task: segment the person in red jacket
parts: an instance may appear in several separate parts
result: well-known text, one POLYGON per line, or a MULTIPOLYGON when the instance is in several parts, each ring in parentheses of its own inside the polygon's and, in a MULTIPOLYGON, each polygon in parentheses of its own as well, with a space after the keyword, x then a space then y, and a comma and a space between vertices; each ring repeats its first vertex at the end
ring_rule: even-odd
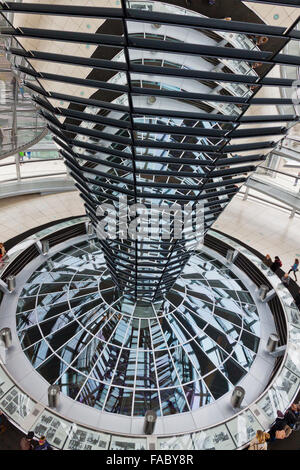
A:
POLYGON ((1 260, 5 255, 6 253, 6 251, 3 243, 0 243, 0 262, 1 260))

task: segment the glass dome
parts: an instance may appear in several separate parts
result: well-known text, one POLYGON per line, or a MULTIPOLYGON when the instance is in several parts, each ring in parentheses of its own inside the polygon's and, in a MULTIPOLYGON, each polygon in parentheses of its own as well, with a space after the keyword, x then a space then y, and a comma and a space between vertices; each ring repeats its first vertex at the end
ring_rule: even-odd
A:
POLYGON ((56 254, 31 275, 20 296, 17 311, 17 330, 23 350, 34 367, 49 383, 60 385, 63 393, 78 401, 101 410, 132 416, 143 416, 146 409, 154 409, 158 415, 166 415, 195 410, 215 401, 231 390, 248 372, 255 358, 260 339, 260 327, 257 309, 250 293, 236 275, 217 260, 204 253, 193 255, 171 291, 167 294, 163 303, 131 302, 118 294, 107 269, 98 242, 93 240, 76 245, 56 254))

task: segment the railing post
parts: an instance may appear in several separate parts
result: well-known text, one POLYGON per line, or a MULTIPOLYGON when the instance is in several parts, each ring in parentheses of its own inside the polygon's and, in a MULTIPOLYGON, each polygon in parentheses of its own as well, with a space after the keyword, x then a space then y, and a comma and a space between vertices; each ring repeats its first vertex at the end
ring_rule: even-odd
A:
POLYGON ((6 350, 12 346, 12 336, 11 329, 7 327, 0 329, 0 339, 3 343, 6 350))
POLYGON ((276 296, 276 292, 275 289, 270 289, 272 290, 269 290, 264 300, 264 302, 268 302, 273 298, 276 296))
POLYGON ((233 263, 233 262, 237 255, 237 251, 232 249, 228 249, 226 254, 226 258, 227 264, 229 264, 233 263))
POLYGON ((263 284, 259 287, 258 297, 259 296, 260 301, 262 301, 263 302, 266 298, 267 294, 269 291, 269 287, 263 284))
POLYGON ((0 280, 0 291, 4 293, 5 294, 9 294, 10 292, 6 283, 1 279, 0 280))
POLYGON ((94 228, 91 222, 86 222, 86 232, 88 236, 92 236, 94 233, 94 228))
POLYGON ((157 417, 156 412, 152 410, 148 410, 145 415, 144 426, 144 433, 148 435, 153 434, 156 422, 157 417))
POLYGON ((43 255, 47 255, 49 251, 50 246, 49 244, 49 240, 42 240, 41 243, 42 253, 43 255))
POLYGON ((49 240, 43 239, 45 240, 37 240, 35 244, 40 254, 44 256, 48 254, 50 247, 49 240))
POLYGON ((279 340, 279 336, 276 334, 274 333, 269 336, 268 341, 266 347, 267 351, 270 352, 274 352, 276 350, 279 340))
POLYGON ((245 396, 245 392, 244 388, 240 387, 241 386, 236 386, 233 391, 231 398, 231 404, 234 409, 239 408, 241 408, 241 405, 243 400, 245 396))
POLYGON ((15 276, 11 276, 13 275, 6 277, 7 286, 10 293, 12 293, 15 289, 16 285, 15 276))
POLYGON ((48 389, 48 404, 50 408, 57 408, 59 404, 60 387, 57 385, 50 385, 48 389))
POLYGON ((247 200, 249 193, 249 189, 250 191, 249 187, 246 187, 245 192, 243 199, 244 201, 247 200))

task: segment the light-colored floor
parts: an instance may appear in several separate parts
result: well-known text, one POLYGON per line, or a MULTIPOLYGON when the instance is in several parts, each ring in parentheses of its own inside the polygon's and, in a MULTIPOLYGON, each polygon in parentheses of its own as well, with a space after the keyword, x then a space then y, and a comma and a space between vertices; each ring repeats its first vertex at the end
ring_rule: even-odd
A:
MULTIPOLYGON (((46 161, 42 160, 28 160, 28 158, 25 158, 24 163, 21 163, 20 171, 22 178, 37 177, 41 177, 44 175, 54 175, 62 173, 66 173, 66 168, 63 160, 50 160, 46 161)), ((1 183, 9 182, 17 179, 16 168, 16 164, 7 165, 0 168, 0 179, 1 183)), ((7 159, 5 159, 5 163, 11 163, 14 157, 10 157, 7 159)))
POLYGON ((23 196, 5 199, 0 199, 0 241, 4 242, 9 239, 26 231, 32 228, 37 227, 52 221, 73 216, 82 215, 84 211, 82 200, 77 192, 54 194, 42 196, 38 195, 33 195, 23 196))
POLYGON ((263 203, 256 200, 249 199, 244 202, 240 196, 236 196, 214 224, 215 228, 239 239, 264 254, 269 253, 273 259, 276 254, 281 258, 284 270, 289 270, 292 263, 295 257, 300 257, 300 242, 299 238, 300 228, 300 217, 289 218, 289 212, 263 203))
POLYGON ((262 19, 268 24, 274 26, 281 26, 290 27, 293 23, 299 16, 299 8, 295 7, 285 7, 277 5, 271 4, 267 5, 267 4, 254 3, 243 1, 246 6, 251 9, 262 19))
MULTIPOLYGON (((287 270, 295 257, 300 257, 300 217, 295 217, 290 220, 288 212, 250 199, 244 201, 237 195, 215 223, 214 227, 245 242, 262 253, 269 253, 272 258, 276 255, 280 256, 283 262, 283 268, 287 270)), ((52 221, 72 216, 78 216, 84 214, 84 207, 82 201, 77 192, 71 192, 58 194, 42 196, 37 195, 12 198, 0 200, 0 218, 1 222, 0 235, 0 241, 5 241, 30 229, 52 221)))

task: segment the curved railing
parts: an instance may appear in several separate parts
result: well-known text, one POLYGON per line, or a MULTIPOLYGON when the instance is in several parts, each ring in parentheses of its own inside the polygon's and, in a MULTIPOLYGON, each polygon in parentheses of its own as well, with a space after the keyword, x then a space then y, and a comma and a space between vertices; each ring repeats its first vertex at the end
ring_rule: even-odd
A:
POLYGON ((26 251, 30 248, 35 251, 36 255, 39 253, 36 247, 36 242, 48 239, 52 247, 55 243, 60 243, 59 238, 64 238, 60 241, 64 241, 72 238, 77 235, 82 235, 86 233, 85 224, 89 219, 83 215, 83 217, 79 217, 59 223, 47 228, 43 229, 35 234, 26 238, 12 249, 11 248, 12 253, 8 256, 6 255, 0 265, 0 278, 3 279, 10 275, 17 275, 26 265, 26 251))
MULTIPOLYGON (((0 105, 0 112, 2 119, 0 131, 0 160, 24 151, 36 144, 45 137, 48 132, 45 122, 38 110, 32 102, 30 95, 24 89, 19 76, 16 71, 12 71, 10 62, 6 61, 5 70, 0 81, 0 92, 1 96, 0 105)), ((2 61, 0 67, 0 71, 3 71, 3 65, 4 57, 2 54, 2 61)), ((4 40, 0 33, 0 44, 4 44, 4 40)), ((2 52, 4 49, 4 45, 2 45, 2 52)))
POLYGON ((14 155, 20 152, 24 152, 25 151, 29 148, 41 141, 47 134, 48 133, 48 129, 44 127, 41 127, 41 132, 34 135, 32 139, 28 140, 28 138, 26 138, 24 143, 24 138, 19 138, 22 136, 17 136, 16 142, 16 146, 11 145, 3 146, 1 150, 0 157, 0 159, 4 159, 14 155))
MULTIPOLYGON (((262 268, 262 261, 244 246, 224 235, 211 230, 206 238, 206 245, 224 256, 229 248, 239 251, 234 263, 241 268, 245 267, 248 274, 257 285, 263 282, 276 291, 276 305, 269 304, 275 318, 283 317, 287 332, 284 338, 284 331, 280 332, 282 344, 287 344, 284 355, 276 361, 272 379, 266 389, 256 400, 233 417, 208 428, 190 433, 175 433, 171 436, 151 436, 151 443, 156 442, 156 449, 207 449, 211 448, 222 449, 237 449, 245 447, 258 429, 268 429, 276 417, 277 409, 285 410, 293 400, 299 388, 300 382, 300 369, 299 365, 300 347, 300 315, 288 290, 283 287, 278 277, 266 267, 262 268)), ((88 428, 77 423, 69 421, 52 410, 37 402, 20 388, 2 364, 0 368, 0 406, 11 421, 26 433, 31 429, 49 429, 54 422, 52 445, 60 449, 83 448, 79 437, 85 436, 87 447, 91 441, 90 448, 105 449, 149 449, 150 440, 146 436, 120 435, 100 431, 93 427, 88 428), (14 410, 9 414, 3 404, 17 396, 23 410, 21 416, 14 410)), ((81 217, 64 222, 43 230, 26 239, 14 248, 12 253, 0 269, 0 278, 4 279, 9 275, 16 275, 27 265, 28 261, 38 254, 36 242, 48 239, 51 247, 63 242, 85 236, 87 217, 81 217)))
MULTIPOLYGON (((270 290, 273 288, 271 284, 259 268, 253 264, 250 264, 246 256, 239 252, 234 261, 234 263, 238 268, 247 273, 247 275, 254 283, 259 288, 262 284, 267 285, 270 290)), ((280 340, 278 345, 282 345, 286 344, 287 336, 287 331, 283 308, 276 297, 275 297, 268 302, 272 313, 280 340)), ((225 257, 227 252, 231 247, 230 245, 220 240, 209 234, 205 238, 205 245, 220 253, 221 255, 225 257)))

